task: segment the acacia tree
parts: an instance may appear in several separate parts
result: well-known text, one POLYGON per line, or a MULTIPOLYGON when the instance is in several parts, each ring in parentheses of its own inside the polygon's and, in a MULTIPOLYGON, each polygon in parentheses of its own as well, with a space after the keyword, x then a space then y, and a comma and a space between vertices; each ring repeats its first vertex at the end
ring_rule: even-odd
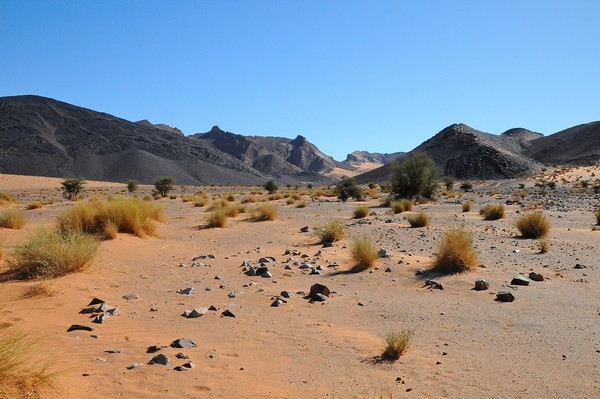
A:
POLYGON ((173 190, 173 185, 175 181, 174 178, 169 176, 170 177, 159 177, 155 182, 155 192, 161 196, 163 197, 167 196, 170 191, 173 190))
POLYGON ((87 182, 82 178, 67 178, 62 181, 61 184, 63 187, 63 194, 66 198, 70 200, 75 198, 82 192, 84 187, 87 182))
POLYGON ((361 188, 355 184, 352 178, 345 178, 337 184, 335 188, 334 187, 334 192, 340 200, 345 201, 351 197, 358 201, 362 200, 363 193, 361 188))
POLYGON ((438 174, 438 171, 433 159, 424 153, 416 152, 404 158, 400 161, 396 161, 392 166, 393 173, 392 182, 392 191, 397 198, 412 198, 419 194, 427 199, 432 197, 435 187, 435 180, 438 174))
POLYGON ((278 189, 278 187, 273 180, 274 179, 270 179, 262 186, 270 193, 268 194, 272 194, 275 193, 278 189))

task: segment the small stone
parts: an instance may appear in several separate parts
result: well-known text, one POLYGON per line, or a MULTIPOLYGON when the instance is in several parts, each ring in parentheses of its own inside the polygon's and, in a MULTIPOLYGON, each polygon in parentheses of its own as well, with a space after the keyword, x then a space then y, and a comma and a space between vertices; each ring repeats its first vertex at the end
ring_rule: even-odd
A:
POLYGON ((67 332, 76 331, 80 331, 78 330, 85 331, 93 331, 94 329, 93 327, 75 324, 73 324, 68 328, 67 332))
POLYGON ((97 316, 96 316, 92 322, 95 323, 99 324, 103 324, 111 317, 109 314, 105 313, 97 316))
POLYGON ((311 297, 311 301, 322 302, 326 301, 328 298, 328 297, 320 293, 318 293, 311 297))
POLYGON ((107 311, 107 315, 114 316, 119 316, 120 314, 120 310, 117 308, 112 308, 107 311))
POLYGON ((105 302, 105 301, 96 297, 91 300, 91 302, 86 306, 91 306, 100 304, 104 304, 105 302))
POLYGON ((272 274, 269 272, 267 271, 265 272, 261 274, 260 273, 260 277, 265 278, 272 278, 272 274))
POLYGON ((283 301, 279 299, 276 299, 276 300, 272 302, 271 307, 280 307, 283 303, 283 301))
POLYGON ((381 258, 391 258, 391 254, 389 252, 386 248, 381 248, 378 252, 378 257, 381 258))
POLYGON ((426 273, 426 269, 422 267, 420 267, 420 269, 419 267, 415 273, 415 275, 422 275, 426 273))
POLYGON ((175 356, 176 358, 181 359, 189 359, 189 356, 186 355, 181 352, 178 352, 175 356))
POLYGON ((187 362, 183 364, 182 367, 189 369, 193 368, 196 366, 191 362, 187 362))
POLYGON ((514 301, 515 297, 514 296, 511 292, 505 291, 501 291, 496 294, 496 300, 502 302, 510 302, 514 301))
POLYGON ((159 311, 157 307, 151 307, 150 310, 150 312, 157 312, 159 311))
POLYGON ((521 275, 517 275, 511 280, 511 284, 513 285, 528 286, 530 282, 530 280, 526 278, 527 277, 521 275))
POLYGON ((393 271, 394 270, 390 267, 387 267, 385 270, 385 272, 389 273, 393 271))
POLYGON ((326 286, 318 283, 311 285, 310 291, 307 297, 314 298, 317 294, 321 294, 327 297, 331 294, 331 293, 330 289, 326 286))
POLYGON ((146 353, 154 353, 159 351, 162 349, 166 348, 168 346, 160 345, 152 345, 147 348, 146 353))
POLYGON ((175 369, 173 370, 180 372, 184 372, 188 371, 188 369, 183 367, 184 366, 177 366, 173 368, 175 369))
POLYGON ((530 272, 529 277, 529 279, 534 280, 532 281, 540 282, 544 281, 544 277, 540 274, 535 272, 530 272))
POLYGON ((327 243, 323 243, 322 248, 324 248, 333 247, 333 243, 331 242, 325 242, 327 243))
POLYGON ((130 365, 126 366, 126 369, 131 370, 138 367, 142 365, 143 364, 137 363, 133 362, 135 363, 131 363, 130 365))
POLYGON ((208 309, 208 310, 213 311, 217 311, 218 309, 213 305, 211 305, 208 309))
POLYGON ((213 278, 216 280, 222 280, 222 276, 218 275, 217 275, 213 278))
POLYGON ((181 338, 176 340, 175 340, 169 345, 173 348, 184 348, 195 347, 197 346, 195 342, 190 338, 181 338))
POLYGON ((300 232, 305 233, 309 232, 309 226, 304 226, 300 228, 300 232))
POLYGON ((258 262, 259 263, 269 263, 276 262, 276 259, 273 257, 261 257, 258 262))
POLYGON ((128 301, 130 300, 139 299, 139 296, 136 294, 127 294, 122 297, 122 298, 128 301))
POLYGON ((486 281, 482 279, 477 279, 475 282, 475 290, 480 291, 489 289, 489 283, 486 281))
POLYGON ((215 256, 211 254, 207 254, 209 255, 201 255, 193 258, 192 261, 202 260, 207 259, 215 259, 215 256))
POLYGON ((221 314, 222 316, 227 317, 231 317, 235 318, 236 316, 228 309, 224 311, 221 314))
POLYGON ((513 250, 514 253, 518 253, 521 251, 517 248, 513 250))
POLYGON ((313 268, 309 274, 312 275, 320 275, 321 273, 320 271, 314 268, 313 268))
POLYGON ((196 291, 196 289, 192 287, 188 287, 188 288, 181 289, 176 292, 179 294, 186 295, 190 295, 195 293, 196 291))
POLYGON ((160 354, 155 356, 147 363, 151 365, 156 364, 167 366, 171 365, 170 364, 170 361, 168 357, 164 354, 160 354))
POLYGON ((202 316, 208 312, 208 309, 206 308, 196 308, 190 311, 184 311, 183 316, 187 318, 197 318, 202 316))
POLYGON ((581 264, 579 264, 579 263, 575 265, 574 268, 577 269, 584 269, 588 268, 588 266, 581 264))
POLYGON ((91 334, 90 337, 94 339, 98 339, 100 338, 99 335, 95 334, 91 334))
POLYGON ((288 291, 283 291, 279 294, 283 297, 288 299, 293 297, 293 293, 292 293, 288 291))
POLYGON ((103 352, 113 354, 122 353, 123 350, 121 349, 108 349, 110 350, 106 350, 103 352))
POLYGON ((234 292, 230 292, 228 295, 229 298, 234 298, 238 295, 234 292))

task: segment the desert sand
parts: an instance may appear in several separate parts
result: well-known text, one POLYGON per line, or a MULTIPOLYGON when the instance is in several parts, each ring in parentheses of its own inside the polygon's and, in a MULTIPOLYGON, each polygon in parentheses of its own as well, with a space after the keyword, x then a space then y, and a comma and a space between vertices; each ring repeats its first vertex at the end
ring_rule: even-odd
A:
MULTIPOLYGON (((414 207, 430 214, 430 226, 410 229, 405 213, 394 215, 389 208, 380 207, 381 199, 343 203, 334 198, 307 199, 308 207, 300 209, 276 200, 280 216, 274 221, 253 222, 243 214, 229 220, 226 228, 205 228, 206 210, 177 199, 160 199, 167 218, 159 227, 160 238, 141 238, 124 234, 103 242, 94 269, 52 280, 55 296, 23 297, 33 281, 0 281, 0 318, 6 326, 21 328, 39 339, 36 357, 50 358, 59 375, 42 397, 81 398, 328 398, 600 398, 600 231, 592 231, 598 195, 563 182, 545 198, 535 194, 534 180, 475 183, 475 192, 414 207), (462 224, 472 231, 480 265, 474 272, 436 277, 444 290, 430 289, 415 273, 419 267, 429 268, 445 230, 462 224), (552 222, 549 253, 539 253, 537 240, 519 239, 513 219, 540 200, 548 204, 545 212, 552 222), (346 273, 353 265, 348 247, 350 237, 367 233, 392 255, 378 260, 373 271, 346 273), (414 328, 411 348, 397 362, 381 362, 381 335, 389 329, 414 328), (347 238, 325 249, 312 234, 299 232, 304 225, 312 228, 331 218, 342 218, 347 226, 347 238), (483 222, 477 210, 481 204, 511 200, 521 182, 530 190, 522 206, 508 204, 505 219, 483 222), (92 323, 88 315, 79 313, 96 296, 122 312, 101 325, 92 323), (245 276, 241 266, 245 259, 255 264, 266 255, 277 259, 269 268, 273 278, 245 276), (311 303, 297 292, 308 292, 313 283, 325 284, 332 292, 328 301, 311 303), (151 345, 169 345, 174 339, 192 337, 198 347, 181 349, 167 347, 154 354, 145 353, 151 345), (546 280, 525 286, 510 285, 512 277, 533 271, 542 274, 546 280), (323 266, 320 275, 312 275, 296 266, 287 271, 288 258, 323 266), (212 305, 218 309, 193 320, 182 317, 183 311, 212 305), (360 204, 370 206, 372 214, 358 221, 351 218, 353 209, 360 204), (284 290, 296 294, 280 307, 271 307, 272 298, 284 290), (495 301, 496 291, 510 290, 517 299, 509 304, 495 301), (171 366, 146 364, 157 353, 167 354, 171 366), (474 291, 474 281, 481 277, 490 283, 489 291, 474 291), (96 330, 66 332, 72 323, 93 326, 96 330), (471 212, 461 213, 461 202, 472 195, 474 203, 471 212), (195 367, 180 373, 173 368, 192 360, 195 367), (198 261, 206 265, 192 268, 195 256, 215 255, 198 261), (197 290, 190 296, 175 291, 191 286, 197 290), (123 295, 136 293, 140 298, 126 301, 123 295), (190 357, 187 361, 175 358, 178 351, 190 357), (236 318, 220 316, 228 308, 236 318), (134 362, 142 364, 130 371, 126 367, 134 362), (588 267, 576 270, 577 263, 588 267), (122 353, 106 353, 119 348, 122 353)), ((39 227, 52 225, 57 215, 73 203, 60 199, 59 179, 0 175, 0 189, 19 197, 21 210, 31 201, 52 198, 54 203, 26 212, 27 223, 23 230, 0 229, 5 254, 0 265, 4 269, 12 248, 39 227)), ((126 185, 118 183, 90 182, 84 196, 122 192, 126 185)), ((239 197, 250 188, 202 187, 208 193, 234 192, 239 197)), ((148 194, 150 187, 142 186, 138 195, 148 194)))

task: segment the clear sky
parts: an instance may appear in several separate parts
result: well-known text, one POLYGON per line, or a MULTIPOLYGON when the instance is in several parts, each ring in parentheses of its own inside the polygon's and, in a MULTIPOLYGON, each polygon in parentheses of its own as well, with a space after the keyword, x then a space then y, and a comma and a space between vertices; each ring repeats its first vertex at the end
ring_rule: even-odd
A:
POLYGON ((577 124, 600 120, 600 1, 507 0, 371 1, 295 0, 245 1, 56 1, 0 0, 0 95, 38 94, 132 120, 145 119, 178 127, 188 134, 207 131, 215 124, 228 131, 247 135, 304 136, 326 153, 341 161, 352 150, 379 152, 409 151, 448 125, 461 122, 490 133, 499 133, 516 126, 549 134, 577 124))

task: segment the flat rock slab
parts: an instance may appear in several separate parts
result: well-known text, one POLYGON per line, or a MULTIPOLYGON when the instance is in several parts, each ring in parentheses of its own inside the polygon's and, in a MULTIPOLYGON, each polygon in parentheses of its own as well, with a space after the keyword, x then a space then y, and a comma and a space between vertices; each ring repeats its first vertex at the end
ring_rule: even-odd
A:
POLYGON ((122 298, 129 301, 130 300, 139 299, 139 296, 136 294, 127 294, 122 297, 122 298))
POLYGON ((75 324, 73 324, 68 328, 67 332, 76 331, 93 331, 94 329, 93 327, 75 324))
POLYGON ((188 348, 195 347, 197 346, 195 342, 190 338, 181 338, 176 340, 175 340, 169 345, 173 348, 188 348))
POLYGON ((530 284, 530 280, 524 276, 520 275, 516 275, 511 281, 511 285, 514 285, 527 286, 530 284))

